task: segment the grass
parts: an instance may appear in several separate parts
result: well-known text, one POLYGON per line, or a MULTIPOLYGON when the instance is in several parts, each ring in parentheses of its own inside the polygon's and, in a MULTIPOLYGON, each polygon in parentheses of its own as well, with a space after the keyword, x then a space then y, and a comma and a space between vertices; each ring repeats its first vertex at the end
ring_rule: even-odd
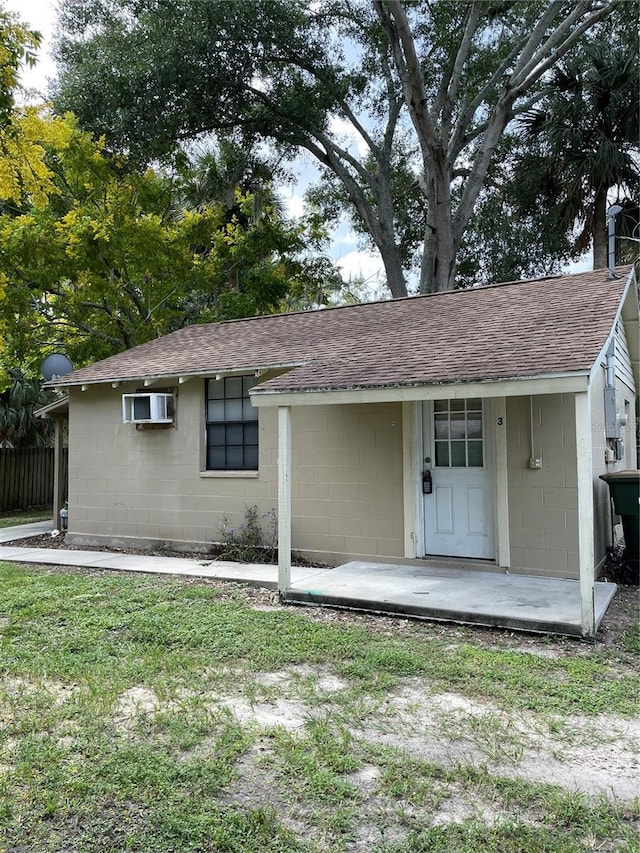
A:
POLYGON ((51 519, 52 513, 51 508, 45 507, 26 510, 4 512, 0 512, 0 528, 4 528, 24 524, 51 519))
POLYGON ((395 747, 373 742, 359 730, 365 718, 377 734, 393 727, 386 699, 408 678, 430 685, 431 692, 457 692, 473 701, 490 702, 491 712, 477 719, 466 717, 464 732, 454 714, 442 716, 445 737, 473 737, 485 744, 486 760, 507 758, 517 765, 523 745, 500 714, 533 713, 543 729, 551 715, 636 714, 640 677, 597 655, 552 659, 461 643, 454 646, 421 625, 397 638, 355 622, 322 623, 297 610, 254 611, 240 588, 164 578, 58 571, 0 563, 0 662, 0 718, 0 850, 166 853, 248 853, 336 853, 349 850, 369 830, 371 853, 416 853, 420 851, 570 852, 586 850, 636 851, 640 804, 595 800, 554 787, 495 777, 482 767, 429 765, 395 747), (243 718, 237 709, 284 699, 295 700, 304 713, 298 727, 262 726, 243 718), (460 800, 467 804, 461 819, 438 826, 432 815, 460 800), (339 689, 323 689, 316 667, 340 679, 339 689), (282 670, 299 674, 283 681, 271 677, 282 670), (495 817, 483 818, 485 805, 495 817))

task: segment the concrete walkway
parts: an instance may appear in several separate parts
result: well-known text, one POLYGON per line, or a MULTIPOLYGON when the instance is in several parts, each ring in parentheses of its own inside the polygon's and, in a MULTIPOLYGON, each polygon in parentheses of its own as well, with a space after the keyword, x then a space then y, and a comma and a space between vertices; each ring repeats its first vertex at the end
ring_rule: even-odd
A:
MULTIPOLYGON (((577 635, 581 633, 579 581, 439 567, 431 565, 401 565, 358 562, 351 562, 336 568, 291 568, 291 587, 287 593, 287 600, 293 603, 324 605, 432 619, 477 624, 529 631, 577 635)), ((274 565, 237 563, 184 557, 153 556, 101 551, 32 548, 11 543, 51 531, 51 521, 0 529, 0 560, 35 564, 76 566, 123 571, 192 576, 236 582, 271 589, 277 589, 278 568, 274 565)), ((595 586, 596 625, 599 626, 616 589, 615 584, 597 582, 595 586)))
MULTIPOLYGON (((35 548, 7 544, 52 531, 52 522, 40 522, 0 530, 0 554, 0 560, 24 563, 77 566, 124 571, 192 576, 230 581, 272 589, 277 589, 277 566, 266 564, 253 564, 197 559, 186 557, 153 556, 149 555, 100 551, 35 548)), ((293 583, 312 583, 316 575, 326 573, 326 569, 292 568, 292 579, 293 583)))

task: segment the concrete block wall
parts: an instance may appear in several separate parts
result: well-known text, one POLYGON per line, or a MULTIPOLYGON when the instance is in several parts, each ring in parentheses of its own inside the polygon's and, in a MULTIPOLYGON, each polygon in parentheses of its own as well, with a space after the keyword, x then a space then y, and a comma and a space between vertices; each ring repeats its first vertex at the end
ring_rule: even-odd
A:
MULTIPOLYGON (((257 505, 262 514, 277 507, 277 410, 262 409, 259 420, 259 472, 204 472, 204 380, 194 379, 174 389, 177 394, 175 427, 137 430, 134 424, 122 424, 121 395, 141 389, 132 382, 113 389, 110 385, 70 390, 69 541, 87 544, 116 543, 144 545, 162 542, 185 549, 200 547, 220 539, 220 525, 226 516, 234 527, 242 522, 247 505, 257 505)), ((402 436, 401 405, 305 407, 293 411, 292 548, 326 560, 348 556, 402 556, 403 541, 402 498, 402 436)), ((167 390, 159 385, 146 390, 167 390)))
POLYGON ((402 435, 401 403, 380 404, 301 407, 293 410, 292 540, 294 548, 310 554, 324 552, 340 556, 403 557, 402 435))
POLYGON ((533 448, 531 444, 531 414, 529 397, 516 397, 507 399, 507 447, 510 518, 511 565, 515 569, 532 571, 560 577, 579 577, 578 554, 577 492, 574 398, 569 395, 543 395, 533 397, 533 448), (532 455, 542 457, 542 467, 534 470, 528 466, 532 455))

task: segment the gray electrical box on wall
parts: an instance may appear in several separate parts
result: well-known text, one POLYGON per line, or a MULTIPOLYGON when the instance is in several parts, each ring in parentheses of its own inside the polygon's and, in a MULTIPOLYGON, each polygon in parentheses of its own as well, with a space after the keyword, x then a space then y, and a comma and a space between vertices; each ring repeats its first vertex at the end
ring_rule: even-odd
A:
POLYGON ((615 387, 605 387, 604 392, 605 435, 607 439, 620 439, 620 424, 617 416, 616 401, 616 391, 615 387))

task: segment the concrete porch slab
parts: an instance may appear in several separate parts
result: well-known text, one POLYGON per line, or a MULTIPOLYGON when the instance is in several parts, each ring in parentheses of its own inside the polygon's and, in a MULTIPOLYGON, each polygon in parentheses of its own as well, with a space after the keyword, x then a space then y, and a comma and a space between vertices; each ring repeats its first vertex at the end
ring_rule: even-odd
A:
MULTIPOLYGON (((294 581, 286 596, 286 601, 319 604, 370 611, 410 615, 414 617, 468 623, 538 632, 581 636, 580 582, 574 580, 455 569, 362 562, 351 562, 322 573, 313 578, 313 583, 294 581)), ((596 582, 595 587, 596 628, 598 627, 616 590, 615 584, 596 582)))

